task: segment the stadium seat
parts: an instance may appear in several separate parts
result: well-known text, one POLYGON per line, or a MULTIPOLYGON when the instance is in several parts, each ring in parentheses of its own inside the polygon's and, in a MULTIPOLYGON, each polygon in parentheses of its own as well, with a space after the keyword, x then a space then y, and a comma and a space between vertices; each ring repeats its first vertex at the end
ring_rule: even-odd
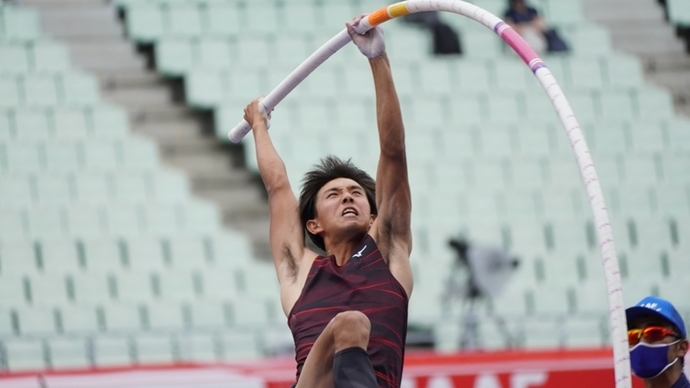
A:
POLYGON ((201 362, 210 363, 220 361, 220 347, 218 344, 220 340, 216 334, 206 333, 185 333, 177 337, 179 343, 180 353, 180 360, 188 362, 201 362))
POLYGON ((563 26, 577 25, 583 23, 585 19, 582 8, 582 3, 579 1, 572 1, 566 2, 555 0, 550 0, 542 3, 545 7, 545 20, 547 20, 550 25, 563 26))
POLYGON ((56 316, 55 311, 47 307, 39 307, 19 306, 14 308, 18 318, 18 322, 19 334, 23 336, 48 336, 56 334, 56 316))
MULTIPOLYGON (((63 312, 63 324, 66 331, 80 331, 83 324, 88 324, 91 328, 91 314, 93 314, 93 319, 96 319, 96 313, 88 308, 99 304, 112 302, 116 285, 112 275, 106 275, 105 271, 112 268, 107 268, 92 266, 87 273, 75 274, 70 276, 74 289, 74 297, 75 301, 83 310, 78 311, 81 313, 75 315, 74 312, 69 312, 70 317, 66 318, 63 312), (72 324, 68 320, 75 316, 79 319, 74 320, 72 324), (80 318, 84 314, 89 320, 80 318)), ((119 270, 121 267, 114 267, 113 270, 119 270)), ((96 263, 95 259, 92 263, 96 263)))
POLYGON ((177 360, 178 355, 174 354, 174 349, 173 338, 170 336, 165 334, 145 333, 134 335, 134 343, 136 347, 136 358, 137 362, 144 365, 149 364, 171 363, 177 360))
MULTIPOLYGON (((201 68, 216 69, 227 69, 232 67, 235 59, 232 54, 230 41, 227 39, 210 39, 206 38, 198 41, 196 45, 196 50, 198 50, 198 57, 192 54, 187 47, 181 47, 184 51, 177 54, 180 64, 175 63, 176 67, 182 65, 181 67, 187 66, 183 70, 191 68, 192 64, 196 57, 196 61, 195 65, 201 68)), ((156 48, 161 47, 159 42, 156 48)), ((179 39, 174 42, 179 42, 179 39)))
POLYGON ((571 57, 567 62, 569 70, 567 80, 570 90, 602 90, 604 83, 600 64, 598 61, 585 57, 571 57))
POLYGON ((177 4, 171 3, 165 8, 163 13, 166 29, 166 35, 171 36, 180 37, 199 36, 202 32, 202 20, 200 14, 199 8, 193 3, 189 5, 182 3, 177 4))
POLYGON ((0 44, 0 74, 7 75, 20 75, 28 72, 29 68, 26 51, 24 47, 18 45, 0 44))
POLYGON ((127 336, 119 336, 99 335, 94 337, 92 343, 94 355, 94 361, 96 366, 101 367, 129 365, 133 361, 132 356, 133 344, 127 336))
POLYGON ((3 338, 2 343, 7 355, 7 366, 9 371, 16 372, 42 370, 47 367, 46 360, 45 346, 44 341, 36 338, 14 337, 3 338))
POLYGON ((69 368, 76 369, 87 368, 91 366, 91 362, 88 358, 88 353, 86 339, 82 337, 73 338, 67 337, 52 338, 47 340, 47 346, 50 356, 50 367, 58 369, 61 368, 69 368))
POLYGON ((127 113, 121 108, 101 103, 91 107, 86 111, 91 113, 90 114, 93 121, 93 128, 91 128, 93 135, 100 138, 119 138, 125 136, 128 132, 129 128, 127 113))
MULTIPOLYGON (((24 274, 34 274, 38 269, 36 260, 36 247, 31 241, 5 241, 0 244, 0 271, 4 278, 1 282, 8 281, 9 276, 16 276, 24 274)), ((18 288, 15 292, 17 297, 22 296, 18 288)))
POLYGON ((57 106, 59 101, 55 78, 51 76, 37 75, 25 75, 23 78, 23 83, 24 103, 26 106, 39 108, 57 106))
POLYGON ((690 23, 690 6, 687 2, 680 0, 669 0, 667 4, 669 17, 672 22, 677 25, 687 27, 690 23))
POLYGON ((106 330, 113 333, 122 332, 135 332, 144 328, 142 320, 142 311, 139 307, 117 303, 111 303, 107 304, 103 303, 104 315, 104 321, 106 330))
POLYGON ((71 63, 68 49, 64 44, 48 40, 38 40, 32 42, 29 47, 28 55, 32 62, 32 71, 38 73, 57 73, 66 71, 70 69, 71 63))
POLYGON ((132 304, 148 302, 154 300, 158 295, 159 290, 155 286, 153 273, 146 271, 147 272, 142 271, 132 272, 123 272, 116 275, 117 281, 117 298, 119 302, 124 303, 132 304))
POLYGON ((649 120, 670 119, 674 116, 673 101, 670 93, 657 87, 653 87, 650 85, 646 85, 646 86, 636 89, 633 95, 634 100, 636 104, 636 115, 642 119, 649 120))
POLYGON ((29 231, 26 219, 27 214, 25 210, 16 208, 9 209, 5 208, 0 208, 0 236, 4 239, 25 239, 29 237, 29 231))
POLYGON ((5 77, 0 77, 0 107, 14 107, 19 105, 19 90, 16 78, 4 76, 5 77))
POLYGON ((205 26, 205 35, 217 37, 227 37, 237 35, 241 30, 241 15, 233 4, 222 2, 208 2, 206 5, 206 17, 207 23, 205 26))
POLYGON ((602 67, 606 86, 612 89, 635 88, 642 86, 643 82, 643 71, 641 62, 635 57, 617 53, 613 55, 600 56, 600 60, 602 67))
POLYGON ((160 296, 163 301, 171 302, 194 301, 198 295, 200 290, 198 289, 200 277, 192 275, 187 271, 177 269, 179 270, 157 274, 160 290, 160 296))
POLYGON ((161 10, 158 5, 148 4, 138 4, 129 6, 127 10, 126 27, 128 36, 135 41, 143 43, 151 43, 164 35, 164 23, 161 10))
POLYGON ((2 30, 0 30, 0 39, 12 41, 30 41, 38 39, 40 35, 39 19, 38 14, 35 10, 27 9, 23 9, 16 7, 4 7, 2 14, 2 30))
MULTIPOLYGON (((175 38, 165 38, 158 41, 155 46, 155 55, 156 69, 162 74, 168 76, 179 76, 184 74, 193 67, 196 56, 193 54, 191 42, 183 39, 175 38)), ((202 51, 201 59, 207 58, 202 51)))
POLYGON ((87 117, 81 109, 65 109, 59 108, 52 111, 49 115, 49 121, 52 125, 54 129, 54 137, 66 139, 77 139, 87 137, 89 133, 89 126, 87 117))
POLYGON ((261 356, 261 350, 256 335, 252 331, 244 330, 231 330, 222 332, 221 336, 222 352, 224 361, 241 361, 256 359, 261 356))
POLYGON ((152 330, 157 331, 179 330, 186 327, 182 306, 179 304, 162 302, 156 302, 154 303, 148 303, 144 311, 146 319, 145 323, 145 327, 152 330))
POLYGON ((226 300, 224 301, 219 299, 210 301, 206 300, 198 301, 194 303, 190 304, 191 318, 192 327, 196 329, 202 329, 221 328, 230 326, 232 323, 233 313, 232 304, 226 300))

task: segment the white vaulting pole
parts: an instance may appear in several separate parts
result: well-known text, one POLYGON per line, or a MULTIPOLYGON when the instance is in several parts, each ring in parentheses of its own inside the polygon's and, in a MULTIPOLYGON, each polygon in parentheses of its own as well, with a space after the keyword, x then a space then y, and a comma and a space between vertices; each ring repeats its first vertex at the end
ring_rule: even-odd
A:
MULTIPOLYGON (((490 29, 506 42, 522 59, 528 66, 542 86, 556 111, 572 147, 588 197, 595 224, 605 275, 609 308, 610 326, 613 349, 615 380, 615 388, 631 388, 631 382, 627 332, 618 262, 614 245, 611 227, 601 188, 588 147, 576 118, 563 92, 548 68, 535 52, 511 27, 494 15, 474 5, 458 0, 409 0, 387 6, 373 12, 360 22, 356 32, 363 33, 374 27, 394 18, 412 13, 427 11, 441 11, 459 14, 478 22, 490 29)), ((271 111, 301 82, 314 70, 332 55, 352 40, 345 29, 322 46, 300 65, 283 81, 261 101, 262 107, 267 112, 271 111)), ((247 122, 243 121, 227 134, 229 139, 237 144, 251 129, 247 122)))

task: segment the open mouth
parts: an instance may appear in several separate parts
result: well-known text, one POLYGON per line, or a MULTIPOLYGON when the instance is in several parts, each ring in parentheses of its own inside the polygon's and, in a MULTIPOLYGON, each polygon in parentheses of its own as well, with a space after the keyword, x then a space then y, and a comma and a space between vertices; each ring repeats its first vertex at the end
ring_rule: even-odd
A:
POLYGON ((357 216, 358 214, 357 210, 354 208, 350 207, 343 209, 342 216, 350 215, 354 215, 357 216))

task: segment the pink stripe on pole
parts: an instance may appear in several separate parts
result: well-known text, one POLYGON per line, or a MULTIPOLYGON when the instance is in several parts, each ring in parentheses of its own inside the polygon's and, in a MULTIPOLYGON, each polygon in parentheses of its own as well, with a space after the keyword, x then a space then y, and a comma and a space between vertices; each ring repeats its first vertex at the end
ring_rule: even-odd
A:
POLYGON ((520 36, 515 30, 503 22, 500 23, 493 29, 498 35, 510 45, 530 68, 534 73, 539 68, 545 65, 538 55, 520 36))

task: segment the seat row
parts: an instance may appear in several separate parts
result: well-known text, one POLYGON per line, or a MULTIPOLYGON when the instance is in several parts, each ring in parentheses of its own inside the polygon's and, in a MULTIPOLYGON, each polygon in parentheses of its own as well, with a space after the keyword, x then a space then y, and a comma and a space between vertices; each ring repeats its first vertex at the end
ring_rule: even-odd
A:
POLYGON ((70 71, 71 63, 68 50, 64 44, 49 40, 40 40, 25 42, 4 42, 0 39, 0 75, 19 75, 33 73, 58 73, 70 71))
POLYGON ((54 174, 0 175, 0 206, 6 208, 10 207, 35 205, 40 206, 49 205, 87 205, 117 203, 129 203, 133 204, 154 202, 163 203, 180 203, 190 199, 190 191, 188 182, 185 176, 176 171, 165 169, 157 169, 150 172, 124 172, 100 174, 81 173, 73 174, 54 174))
POLYGON ((37 108, 23 107, 25 106, 7 107, 0 110, 0 141, 30 139, 40 140, 52 138, 57 139, 101 138, 106 139, 123 138, 128 134, 129 126, 127 113, 120 108, 105 104, 98 104, 93 106, 75 107, 62 107, 56 106, 37 108))
MULTIPOLYGON (((592 221, 587 219, 589 209, 577 218, 566 218, 557 214, 538 219, 527 216, 518 218, 494 220, 458 215, 436 219, 435 222, 416 221, 413 215, 413 234, 415 238, 416 253, 425 257, 447 256, 452 252, 448 246, 448 239, 462 235, 478 244, 487 244, 508 249, 516 254, 529 256, 552 255, 574 258, 579 254, 592 253, 598 251, 598 241, 595 227, 592 221)), ((610 220, 616 247, 636 258, 648 253, 650 263, 663 252, 671 254, 673 260, 683 260, 683 254, 690 254, 690 241, 684 235, 690 231, 690 216, 612 216, 610 220)))
POLYGON ((104 172, 111 172, 119 170, 136 171, 150 171, 158 169, 160 165, 157 146, 151 140, 139 137, 103 141, 90 139, 51 141, 47 139, 39 141, 0 141, 0 172, 7 174, 29 174, 45 172, 72 173, 81 171, 104 172))
MULTIPOLYGON (((21 240, 3 240, 0 244, 0 273, 4 282, 19 282, 22 274, 45 274, 56 276, 52 282, 64 283, 63 273, 81 274, 132 273, 139 276, 148 276, 150 271, 159 271, 164 275, 179 279, 180 286, 187 291, 200 286, 191 272, 208 270, 203 276, 225 278, 226 287, 218 287, 222 283, 213 283, 214 287, 206 287, 206 292, 212 295, 234 296, 235 292, 225 293, 235 288, 236 280, 232 272, 222 274, 210 270, 216 268, 220 271, 224 269, 244 268, 253 262, 250 241, 242 234, 216 231, 210 233, 151 235, 61 238, 44 238, 21 240)), ((267 282, 272 283, 273 266, 256 263, 250 273, 243 276, 236 290, 257 289, 267 282), (263 275, 266 281, 259 281, 263 275)), ((106 277, 86 277, 88 288, 93 288, 95 294, 83 293, 78 296, 95 302, 100 295, 106 295, 106 277)), ((7 295, 8 301, 19 297, 21 293, 15 291, 14 296, 7 295)), ((59 294, 64 299, 66 290, 62 289, 59 294)))
POLYGON ((37 206, 0 208, 0 238, 9 240, 14 239, 113 236, 111 235, 133 236, 141 233, 160 234, 217 232, 221 224, 218 208, 206 202, 195 200, 189 200, 174 204, 153 203, 139 204, 122 204, 62 206, 37 206))
POLYGON ((1 369, 13 372, 44 370, 49 369, 80 369, 110 367, 157 365, 185 362, 203 362, 207 363, 250 360, 279 352, 291 341, 290 335, 280 327, 269 331, 232 328, 212 331, 206 330, 182 330, 172 333, 150 332, 141 331, 133 335, 96 334, 89 336, 47 336, 43 338, 27 337, 3 337, 0 341, 0 356, 6 362, 1 369))
POLYGON ((12 76, 0 76, 0 108, 22 106, 43 108, 59 106, 74 107, 96 105, 100 101, 99 88, 96 78, 91 75, 75 71, 69 71, 53 75, 35 74, 28 74, 12 76))

